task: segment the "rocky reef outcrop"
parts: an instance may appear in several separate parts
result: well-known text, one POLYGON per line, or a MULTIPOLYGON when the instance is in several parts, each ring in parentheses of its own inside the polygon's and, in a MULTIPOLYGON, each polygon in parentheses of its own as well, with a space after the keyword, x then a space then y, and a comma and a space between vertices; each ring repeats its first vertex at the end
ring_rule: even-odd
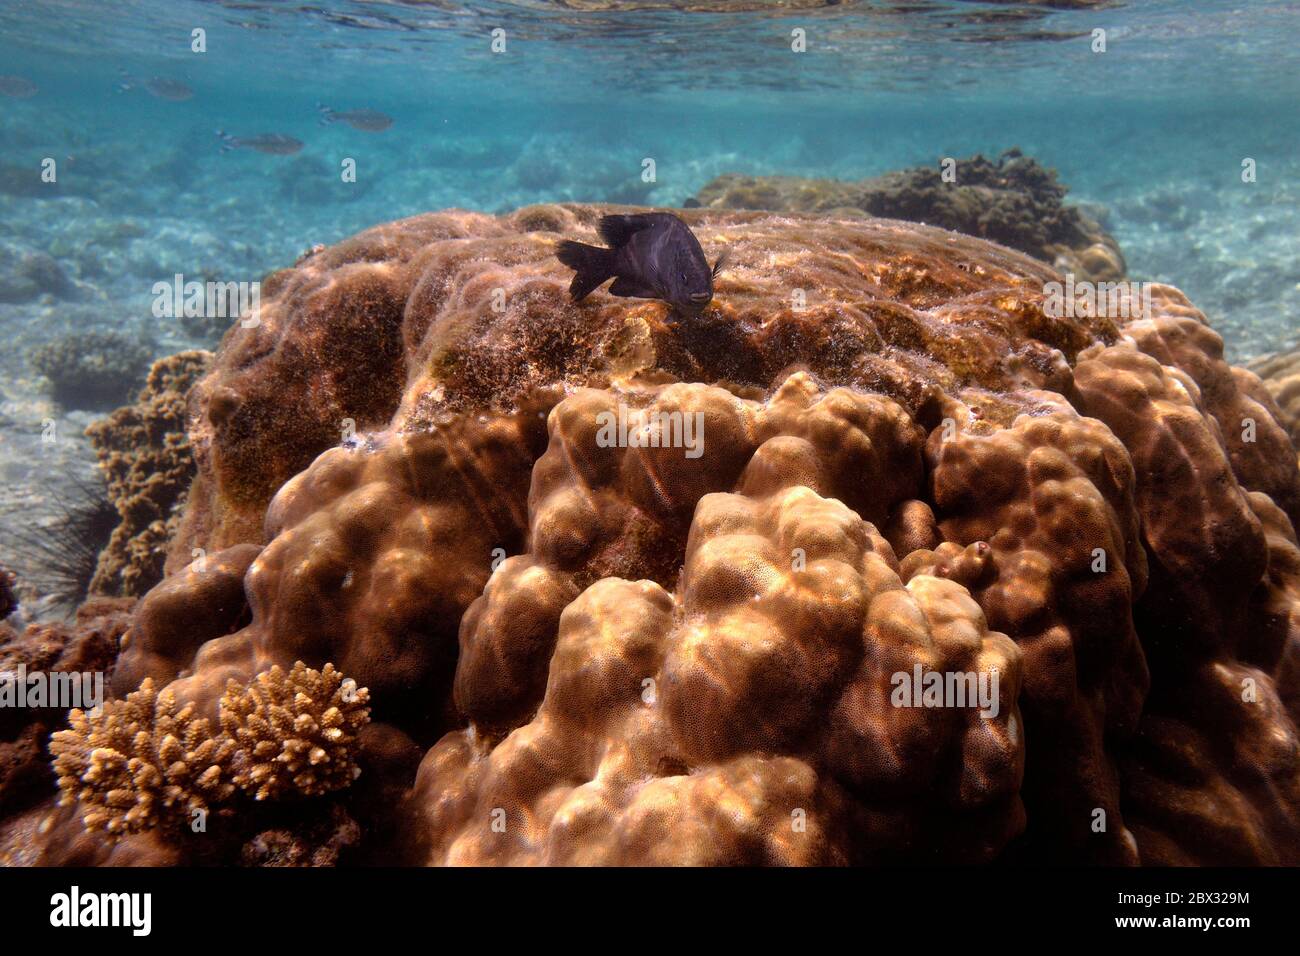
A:
POLYGON ((161 580, 168 548, 175 535, 195 469, 187 433, 187 392, 210 365, 211 353, 195 349, 155 361, 135 404, 121 407, 86 430, 106 479, 108 496, 120 519, 100 557, 88 590, 93 594, 139 597, 161 580))
POLYGON ((44 689, 40 700, 24 691, 19 699, 19 682, 26 684, 28 675, 62 675, 70 681, 74 675, 98 674, 104 681, 111 672, 122 634, 128 629, 133 601, 128 599, 98 598, 84 603, 71 623, 31 623, 21 630, 0 621, 0 750, 0 820, 47 798, 53 778, 48 747, 50 734, 65 725, 68 705, 59 706, 44 689))
POLYGON ((75 408, 110 408, 127 398, 150 365, 150 351, 145 345, 130 336, 121 333, 92 331, 62 336, 33 350, 30 358, 32 366, 48 380, 51 395, 58 403, 75 408))
POLYGON ((964 235, 899 221, 701 209, 683 213, 711 257, 729 252, 713 305, 696 322, 674 322, 663 303, 597 294, 574 306, 553 248, 559 237, 593 241, 601 207, 533 206, 502 217, 446 211, 384 225, 312 254, 264 282, 259 325, 233 329, 192 395, 190 435, 198 470, 172 554, 204 556, 173 571, 138 602, 112 680, 118 698, 150 681, 193 718, 219 722, 226 689, 295 663, 334 667, 368 689, 371 722, 356 733, 356 781, 296 836, 274 821, 181 849, 151 832, 101 844, 66 807, 10 823, 43 862, 303 861, 349 846, 359 859, 432 863, 825 863, 1037 861, 1131 863, 1300 863, 1300 552, 1295 537, 1300 471, 1276 405, 1257 377, 1224 362, 1221 341, 1177 288, 1156 286, 1141 317, 1049 314, 1044 287, 1061 276, 1043 261, 964 235))
POLYGON ((954 161, 951 181, 945 181, 939 166, 904 169, 857 182, 784 176, 752 176, 725 173, 704 186, 694 201, 703 206, 718 209, 759 209, 787 212, 882 216, 933 225, 1002 243, 1088 281, 1117 281, 1127 272, 1118 242, 1085 210, 1063 202, 1069 189, 1057 181, 1056 173, 1012 148, 993 161, 981 155, 954 161))

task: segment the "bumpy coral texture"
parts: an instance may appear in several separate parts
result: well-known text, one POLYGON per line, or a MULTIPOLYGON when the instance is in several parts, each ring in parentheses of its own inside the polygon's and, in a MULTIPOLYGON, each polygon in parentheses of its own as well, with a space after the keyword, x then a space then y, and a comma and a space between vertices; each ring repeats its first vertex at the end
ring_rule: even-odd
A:
POLYGON ((184 826, 211 811, 221 811, 239 790, 258 800, 298 796, 315 796, 349 786, 359 772, 354 760, 358 732, 368 720, 368 691, 343 678, 330 664, 318 672, 298 661, 287 674, 277 667, 259 675, 246 687, 231 680, 221 701, 219 732, 192 702, 180 705, 170 687, 157 691, 151 678, 123 699, 106 703, 99 712, 70 711, 68 729, 55 733, 50 745, 65 805, 79 804, 85 829, 119 837, 152 829, 184 826))
POLYGON ((993 625, 1017 640, 1027 657, 1022 704, 1031 739, 1043 741, 1027 767, 1026 795, 1033 798, 1030 825, 1034 840, 1062 852, 1110 862, 1136 862, 1136 849, 1124 828, 1117 793, 1118 775, 1106 741, 1133 732, 1147 688, 1147 667, 1131 618, 1131 605, 1146 583, 1146 567, 1133 500, 1133 471, 1122 445, 1100 422, 1079 415, 1065 400, 1051 393, 1023 393, 1024 406, 1010 420, 971 416, 967 405, 954 405, 951 418, 929 436, 927 454, 937 528, 944 542, 936 551, 914 551, 905 562, 970 586, 993 625), (1092 833, 1090 815, 1096 808, 1107 812, 1111 824, 1105 833, 1092 833))
MULTIPOLYGON (((1006 636, 988 631, 983 614, 963 586, 922 574, 902 583, 893 551, 875 528, 831 493, 853 498, 850 477, 888 462, 917 465, 919 438, 894 403, 841 390, 820 397, 805 375, 787 381, 766 408, 700 385, 669 385, 653 397, 651 413, 703 411, 711 456, 692 465, 679 449, 601 449, 591 407, 610 404, 606 393, 580 392, 555 410, 552 445, 535 469, 533 552, 500 566, 501 583, 466 617, 456 691, 475 728, 445 737, 425 758, 415 797, 428 808, 429 860, 436 863, 832 863, 881 861, 923 851, 936 859, 985 860, 1023 825, 1018 793, 1025 745, 1016 704, 1021 654, 1006 636), (1001 675, 996 717, 981 718, 974 707, 956 710, 891 707, 891 674, 925 670, 1001 675), (685 532, 684 568, 661 570, 665 584, 614 577, 604 563, 618 550, 617 565, 639 565, 685 532), (477 728, 506 723, 501 701, 537 714, 497 745, 477 728), (539 705, 511 691, 544 685, 539 705), (567 586, 600 574, 575 600, 567 586), (549 640, 510 640, 517 629, 549 640), (664 500, 655 488, 673 489, 681 498, 664 500)), ((882 486, 874 510, 888 507, 891 489, 882 486)))
POLYGON ((206 351, 186 351, 155 362, 135 404, 120 408, 86 429, 107 480, 108 497, 121 518, 101 555, 89 589, 91 594, 141 596, 161 580, 169 543, 174 536, 195 469, 187 435, 186 400, 188 390, 206 370, 213 356, 206 351))
POLYGON ((354 810, 366 833, 392 832, 378 855, 427 862, 828 863, 943 860, 1156 863, 1299 862, 1300 571, 1295 540, 1296 456, 1262 382, 1222 361, 1222 342, 1179 291, 1158 285, 1145 317, 1052 318, 1043 312, 1044 284, 1061 277, 1042 263, 975 239, 902 222, 694 210, 685 214, 711 256, 730 251, 714 304, 697 322, 674 322, 662 303, 597 294, 574 306, 552 249, 560 236, 592 241, 601 207, 543 205, 500 217, 450 211, 389 224, 312 254, 268 283, 259 327, 232 329, 193 399, 197 477, 175 553, 205 548, 207 563, 178 570, 142 600, 118 664, 118 694, 149 676, 214 722, 229 679, 245 684, 273 666, 336 664, 375 694, 374 723, 359 735, 357 760, 379 784, 354 810), (897 707, 890 699, 894 674, 920 670, 1000 676, 997 710, 897 707))

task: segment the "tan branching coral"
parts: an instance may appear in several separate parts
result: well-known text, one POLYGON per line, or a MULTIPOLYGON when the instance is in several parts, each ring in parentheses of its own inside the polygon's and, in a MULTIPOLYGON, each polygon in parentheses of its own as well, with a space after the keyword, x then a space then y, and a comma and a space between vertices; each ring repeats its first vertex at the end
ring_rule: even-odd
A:
POLYGON ((50 746, 64 805, 81 804, 84 827, 119 837, 152 829, 184 826, 210 811, 222 811, 239 790, 257 799, 311 796, 348 786, 359 773, 353 759, 359 729, 368 721, 368 692, 343 678, 330 664, 318 672, 299 662, 286 674, 278 668, 258 676, 250 686, 240 686, 232 680, 221 703, 220 730, 215 731, 193 702, 180 705, 170 687, 157 692, 151 678, 124 699, 105 703, 99 713, 72 710, 68 729, 54 734, 50 746))
POLYGON ((329 664, 317 672, 299 661, 287 673, 277 666, 261 674, 246 688, 231 680, 221 703, 221 729, 235 742, 233 783, 259 800, 280 798, 288 794, 314 796, 347 787, 361 773, 354 760, 358 733, 369 719, 368 693, 329 664))
POLYGON ((80 801, 85 827, 119 836, 186 821, 227 800, 235 791, 229 767, 236 743, 223 735, 213 736, 208 720, 196 716, 194 704, 178 707, 174 694, 165 689, 160 694, 149 679, 137 691, 122 700, 105 703, 100 714, 72 710, 68 729, 54 734, 50 746, 65 805, 80 801))

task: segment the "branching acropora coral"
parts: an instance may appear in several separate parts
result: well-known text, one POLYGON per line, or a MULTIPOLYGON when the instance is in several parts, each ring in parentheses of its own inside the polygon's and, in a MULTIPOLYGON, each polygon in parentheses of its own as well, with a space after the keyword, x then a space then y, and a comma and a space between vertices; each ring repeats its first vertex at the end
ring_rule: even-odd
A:
POLYGON ((53 734, 50 747, 65 806, 80 800, 85 828, 120 836, 163 826, 184 825, 230 801, 240 790, 259 800, 296 795, 313 796, 348 786, 360 772, 354 761, 358 731, 369 721, 368 691, 345 678, 329 663, 319 672, 298 661, 287 674, 278 666, 257 676, 249 686, 230 681, 220 704, 220 731, 214 734, 207 718, 197 717, 193 703, 179 707, 169 688, 157 693, 150 678, 124 700, 108 702, 98 714, 72 710, 69 729, 53 734))
POLYGON ((84 808, 83 821, 88 830, 103 830, 115 836, 141 832, 167 823, 189 818, 229 799, 234 793, 229 767, 236 742, 226 735, 212 736, 208 720, 196 716, 192 703, 179 709, 170 690, 156 691, 152 680, 145 680, 140 689, 120 701, 107 702, 99 713, 71 710, 68 729, 53 734, 50 747, 65 806, 79 800, 84 808))
POLYGON ((348 786, 360 772, 354 761, 358 733, 369 720, 368 693, 328 663, 319 673, 298 661, 287 675, 277 666, 260 674, 246 687, 231 679, 221 702, 222 731, 237 743, 234 784, 259 800, 295 795, 315 796, 348 786))

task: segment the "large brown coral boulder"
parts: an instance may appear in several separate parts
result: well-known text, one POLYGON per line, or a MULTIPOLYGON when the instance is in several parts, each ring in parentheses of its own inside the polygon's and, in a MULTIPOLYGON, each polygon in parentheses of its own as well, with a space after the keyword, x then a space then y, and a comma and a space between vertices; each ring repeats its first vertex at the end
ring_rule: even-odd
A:
POLYGON ((895 861, 1297 862, 1300 555, 1295 547, 1296 457, 1260 380, 1223 362, 1220 340, 1178 290, 1158 285, 1142 318, 1049 315, 1044 287, 1061 276, 1039 261, 967 236, 894 221, 697 210, 684 214, 710 254, 731 253, 713 304, 697 322, 674 322, 663 303, 597 294, 574 306, 553 247, 561 236, 592 241, 602 208, 540 205, 500 217, 449 211, 388 224, 316 253, 267 282, 260 324, 233 328, 192 400, 198 477, 175 554, 203 548, 202 564, 179 570, 141 602, 118 667, 117 693, 148 676, 213 719, 229 679, 244 683, 275 666, 334 664, 370 690, 374 723, 360 739, 359 768, 383 778, 351 812, 366 833, 403 814, 404 851, 420 862, 829 863, 895 861), (943 686, 929 703, 918 690, 932 676, 943 686), (408 754, 428 751, 415 776, 408 754))

